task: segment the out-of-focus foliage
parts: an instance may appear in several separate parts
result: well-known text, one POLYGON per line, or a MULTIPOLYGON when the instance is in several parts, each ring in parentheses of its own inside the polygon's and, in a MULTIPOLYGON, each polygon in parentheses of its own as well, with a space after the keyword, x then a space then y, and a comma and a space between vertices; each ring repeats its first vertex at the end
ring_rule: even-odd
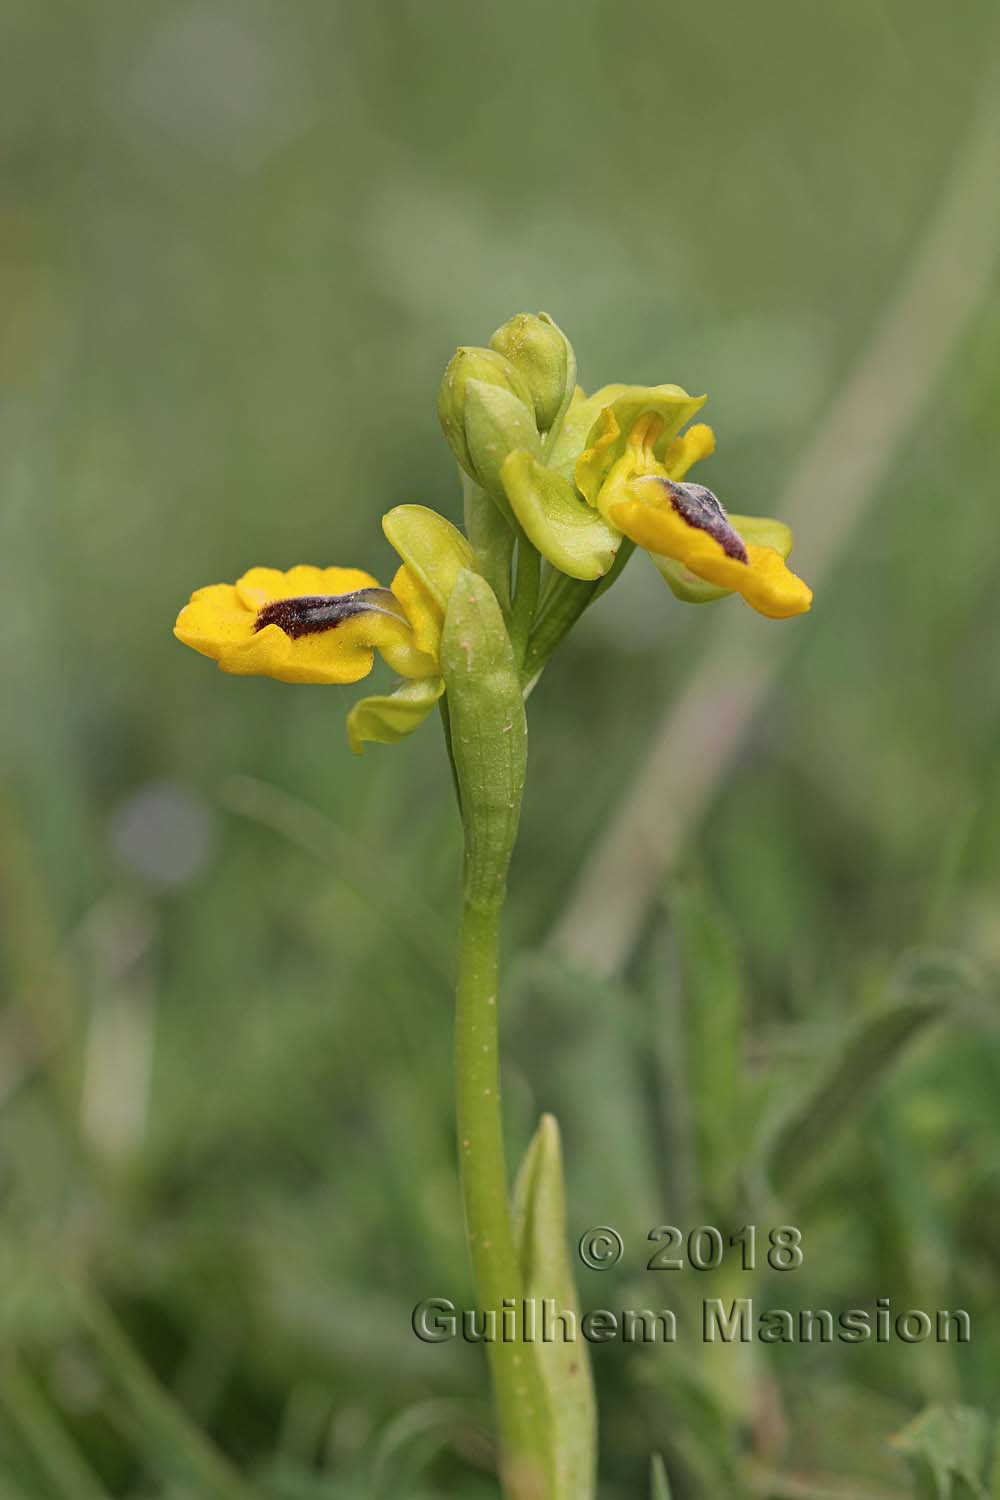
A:
MULTIPOLYGON (((707 391, 720 446, 704 477, 735 512, 765 513, 865 342, 954 163, 996 25, 988 0, 943 10, 922 0, 528 4, 92 0, 85 6, 10 1, 5 18, 0 256, 0 593, 3 623, 0 1088, 0 1489, 14 1500, 407 1497, 493 1495, 481 1350, 415 1340, 410 1308, 432 1294, 470 1305, 451 1137, 449 1016, 457 844, 449 775, 433 720, 406 746, 351 757, 341 727, 350 692, 227 679, 176 645, 169 625, 192 588, 259 564, 357 564, 386 580, 393 561, 377 519, 394 502, 427 502, 459 518, 459 485, 433 407, 446 358, 522 308, 546 308, 570 333, 590 385, 623 377, 707 391)), ((716 1282, 641 1272, 656 1223, 798 1223, 807 1253, 796 1276, 759 1275, 752 1293, 770 1305, 967 1307, 971 1345, 749 1347, 713 1362, 694 1336, 669 1349, 595 1348, 606 1500, 647 1493, 651 1452, 663 1451, 677 1497, 723 1494, 779 1468, 907 1495, 910 1469, 890 1438, 931 1402, 979 1410, 995 1426, 1000 1355, 1000 1047, 990 981, 1000 960, 996 554, 1000 316, 983 310, 807 621, 791 669, 691 849, 626 984, 614 991, 523 962, 508 994, 506 1098, 518 1155, 543 1109, 560 1117, 572 1231, 613 1223, 627 1241, 620 1274, 582 1273, 581 1306, 686 1306, 716 1282), (836 1068, 887 1005, 922 1011, 906 1049, 897 1017, 872 1080, 836 1068)), ((643 557, 576 630, 532 699, 529 783, 509 921, 511 955, 540 946, 667 699, 696 663, 708 615, 678 606, 643 557)), ((747 615, 765 652, 774 628, 747 615)))

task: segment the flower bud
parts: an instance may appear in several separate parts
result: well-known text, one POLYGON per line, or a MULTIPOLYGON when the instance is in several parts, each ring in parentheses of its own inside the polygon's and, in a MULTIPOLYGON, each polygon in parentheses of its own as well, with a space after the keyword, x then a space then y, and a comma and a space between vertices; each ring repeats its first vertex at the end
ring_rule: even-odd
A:
POLYGON ((502 325, 490 338, 490 348, 505 356, 520 374, 529 388, 539 431, 545 432, 550 429, 574 389, 576 374, 575 356, 567 338, 547 314, 520 313, 502 325))
POLYGON ((524 408, 523 420, 534 426, 532 393, 523 377, 509 360, 494 350, 475 347, 459 347, 447 366, 438 393, 437 410, 443 432, 459 464, 472 478, 483 483, 470 450, 467 431, 467 385, 471 381, 496 389, 511 398, 511 409, 516 413, 518 405, 524 408))

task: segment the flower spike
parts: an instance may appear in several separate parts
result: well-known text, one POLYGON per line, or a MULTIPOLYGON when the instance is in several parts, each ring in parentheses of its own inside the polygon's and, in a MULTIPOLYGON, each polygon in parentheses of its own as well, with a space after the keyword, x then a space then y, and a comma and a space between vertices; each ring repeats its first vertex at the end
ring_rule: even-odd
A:
POLYGON ((581 611, 621 574, 635 543, 645 549, 677 598, 706 603, 735 592, 767 618, 787 618, 810 609, 812 592, 786 565, 792 542, 789 528, 770 518, 729 515, 713 492, 687 478, 692 467, 715 452, 715 434, 697 417, 706 399, 675 385, 609 384, 588 395, 576 383, 576 362, 571 343, 547 313, 520 313, 495 330, 488 348, 462 346, 449 362, 437 396, 441 426, 462 472, 467 535, 435 511, 416 504, 397 505, 383 517, 383 532, 402 560, 388 589, 363 570, 337 567, 252 568, 235 582, 199 589, 177 617, 176 637, 232 675, 261 675, 289 683, 349 684, 368 676, 378 653, 403 681, 395 690, 362 699, 348 717, 349 740, 357 751, 366 740, 395 741, 411 731, 443 695, 442 640, 456 582, 467 574, 492 591, 528 687, 581 611))

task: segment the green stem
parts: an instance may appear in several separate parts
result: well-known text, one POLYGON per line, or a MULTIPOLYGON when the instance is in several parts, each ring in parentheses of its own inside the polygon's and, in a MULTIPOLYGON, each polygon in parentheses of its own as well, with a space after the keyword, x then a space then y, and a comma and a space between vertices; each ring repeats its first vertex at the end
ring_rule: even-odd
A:
POLYGON ((511 606, 511 571, 515 540, 511 525, 501 513, 495 501, 464 472, 460 470, 466 533, 475 553, 478 568, 489 583, 505 614, 509 613, 511 606))
POLYGON ((505 1338, 504 1314, 518 1314, 525 1287, 513 1233, 504 1148, 498 1046, 499 937, 507 874, 517 832, 526 765, 526 723, 517 663, 499 603, 482 576, 463 570, 451 592, 442 633, 441 657, 450 715, 449 733, 459 791, 464 837, 456 1015, 456 1101, 461 1184, 479 1314, 487 1320, 487 1349, 497 1410, 501 1483, 505 1500, 553 1500, 555 1482, 549 1407, 534 1347, 505 1338))
POLYGON ((539 599, 541 568, 541 556, 519 527, 517 535, 516 582, 511 614, 510 635, 516 661, 521 665, 524 661, 539 599))
POLYGON ((523 1344, 502 1340, 504 1303, 519 1312, 525 1290, 516 1251, 509 1202, 501 1107, 498 1033, 499 940, 502 903, 483 905, 463 899, 460 928, 455 1043, 457 1118, 461 1182, 468 1238, 480 1314, 496 1314, 497 1339, 487 1345, 499 1427, 503 1492, 507 1500, 545 1500, 552 1490, 547 1471, 548 1414, 544 1390, 531 1348, 523 1344))
POLYGON ((634 551, 634 544, 625 538, 621 544, 613 566, 602 578, 593 582, 583 582, 561 574, 554 575, 552 583, 541 603, 523 660, 522 679, 528 684, 544 669, 555 650, 585 610, 615 582, 634 551))

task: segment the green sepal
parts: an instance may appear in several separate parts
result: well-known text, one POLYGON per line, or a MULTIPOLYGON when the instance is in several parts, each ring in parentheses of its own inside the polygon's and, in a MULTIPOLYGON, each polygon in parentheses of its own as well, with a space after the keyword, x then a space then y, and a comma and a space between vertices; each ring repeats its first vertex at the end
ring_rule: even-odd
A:
POLYGON ((669 444, 706 403, 707 396, 691 396, 678 385, 664 384, 652 387, 634 386, 609 386, 596 393, 593 399, 602 403, 601 409, 609 405, 623 434, 627 436, 640 416, 650 413, 658 414, 664 421, 664 430, 657 439, 655 450, 658 456, 662 456, 669 444))
POLYGON ((440 676, 405 680, 392 694, 367 696, 354 704, 347 716, 346 724, 349 746, 355 754, 362 754, 364 742, 373 742, 388 744, 397 743, 418 728, 444 693, 445 685, 440 676))
POLYGON ((679 386, 667 384, 653 387, 612 385, 602 388, 584 403, 585 409, 596 413, 584 445, 587 458, 576 470, 576 482, 591 504, 596 504, 598 494, 611 468, 624 454, 631 431, 640 417, 653 413, 662 419, 663 427, 654 445, 654 455, 662 461, 671 442, 704 405, 708 397, 692 397, 679 386))
POLYGON ((497 599, 483 577, 466 569, 457 579, 447 607, 441 641, 441 663, 448 694, 452 755, 463 815, 465 840, 464 887, 466 899, 476 905, 493 907, 501 901, 518 824, 526 767, 526 724, 520 680, 511 644, 497 599))
POLYGON ((415 504, 404 504, 395 507, 382 517, 382 526, 385 536, 403 561, 420 579, 442 611, 446 608, 455 581, 461 569, 475 569, 475 557, 470 543, 456 527, 430 508, 415 504))
POLYGON ((771 547, 778 552, 785 561, 791 553, 793 545, 793 536, 790 526, 774 518, 731 514, 728 518, 731 524, 745 542, 749 544, 771 547))
POLYGON ((477 380, 469 380, 466 385, 465 408, 465 435, 474 477, 503 509, 507 508, 507 499, 500 475, 504 461, 512 451, 524 449, 540 457, 541 447, 533 410, 506 389, 477 380))
MULTIPOLYGON (((708 583, 690 572, 683 564, 664 556, 649 553, 651 560, 676 597, 683 602, 697 604, 711 602, 729 596, 733 591, 708 583)), ((793 543, 792 530, 784 523, 772 518, 730 514, 728 520, 746 543, 773 547, 786 561, 791 552, 793 543)))
MULTIPOLYGON (((579 1320, 579 1307, 567 1248, 565 1193, 559 1127, 553 1115, 544 1115, 530 1144, 517 1177, 514 1194, 514 1232, 528 1306, 533 1305, 541 1333, 542 1301, 551 1298, 557 1313, 566 1312, 579 1320)), ((597 1418, 595 1395, 586 1342, 559 1338, 538 1341, 533 1350, 548 1397, 552 1434, 553 1500, 592 1500, 596 1490, 597 1418)))
POLYGON ((576 358, 569 340, 550 316, 543 312, 538 314, 520 313, 499 327, 490 339, 490 348, 505 356, 521 375, 530 390, 539 431, 547 432, 568 404, 574 388, 576 377, 576 358))
POLYGON ((460 466, 473 478, 478 478, 469 449, 466 434, 466 407, 468 383, 473 380, 505 390, 533 413, 532 393, 527 383, 512 363, 495 350, 463 345, 456 351, 446 368, 438 393, 437 410, 442 430, 460 466))
POLYGON ((682 563, 658 554, 648 553, 649 558, 676 598, 682 602, 693 604, 702 604, 716 601, 729 596, 733 591, 709 583, 699 578, 688 570, 682 563))
POLYGON ((541 554, 560 571, 579 580, 591 581, 601 577, 611 569, 623 535, 608 524, 597 511, 582 499, 567 479, 540 464, 529 451, 519 450, 508 455, 501 469, 501 479, 512 510, 529 539, 541 554))

